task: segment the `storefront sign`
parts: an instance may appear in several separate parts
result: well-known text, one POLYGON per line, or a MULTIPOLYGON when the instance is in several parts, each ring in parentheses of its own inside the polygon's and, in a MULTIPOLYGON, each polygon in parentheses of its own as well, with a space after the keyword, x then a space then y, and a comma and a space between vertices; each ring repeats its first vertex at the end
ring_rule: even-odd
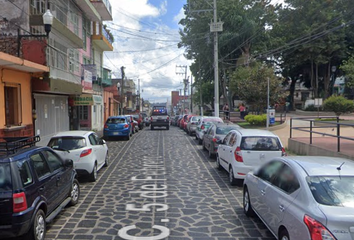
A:
POLYGON ((76 106, 85 106, 98 105, 103 105, 102 96, 97 95, 83 94, 78 96, 73 97, 73 105, 76 106))

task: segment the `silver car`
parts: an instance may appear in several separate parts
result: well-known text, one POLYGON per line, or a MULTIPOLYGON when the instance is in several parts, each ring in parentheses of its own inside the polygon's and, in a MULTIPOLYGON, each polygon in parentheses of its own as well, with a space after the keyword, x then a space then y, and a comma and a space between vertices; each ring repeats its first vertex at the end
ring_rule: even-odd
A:
POLYGON ((196 139, 201 146, 203 139, 203 137, 204 135, 212 123, 223 123, 223 121, 221 118, 217 117, 209 116, 205 116, 207 117, 201 117, 198 123, 197 127, 195 131, 195 135, 196 139))
POLYGON ((191 136, 194 134, 199 123, 199 121, 201 118, 201 116, 192 116, 187 124, 187 130, 186 128, 187 134, 189 134, 191 136))
POLYGON ((331 240, 354 240, 354 163, 350 160, 340 158, 328 157, 306 156, 291 157, 287 157, 277 158, 267 163, 252 173, 248 173, 244 181, 243 208, 246 215, 250 216, 256 213, 274 235, 276 237, 281 240, 312 240, 316 239, 331 240))

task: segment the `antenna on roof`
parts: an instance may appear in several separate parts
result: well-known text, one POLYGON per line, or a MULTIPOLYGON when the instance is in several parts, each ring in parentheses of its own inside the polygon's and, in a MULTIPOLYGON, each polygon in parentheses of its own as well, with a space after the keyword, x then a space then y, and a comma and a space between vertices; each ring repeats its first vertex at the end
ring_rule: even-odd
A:
POLYGON ((344 161, 338 168, 337 166, 337 170, 340 171, 342 166, 346 163, 344 161))

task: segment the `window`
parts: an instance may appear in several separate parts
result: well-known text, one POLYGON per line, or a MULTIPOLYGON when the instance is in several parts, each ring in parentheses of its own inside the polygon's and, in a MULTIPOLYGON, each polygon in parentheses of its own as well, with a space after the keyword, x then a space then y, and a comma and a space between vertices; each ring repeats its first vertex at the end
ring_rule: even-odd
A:
POLYGON ((88 106, 79 106, 79 120, 88 120, 88 106))
POLYGON ((294 172, 292 170, 288 165, 284 165, 284 166, 280 171, 277 178, 275 179, 273 184, 287 193, 290 194, 297 190, 299 187, 299 183, 294 172))
POLYGON ((106 123, 109 124, 115 124, 122 123, 126 123, 126 119, 124 118, 109 118, 106 123))
POLYGON ((257 176, 265 181, 270 182, 272 182, 275 178, 277 174, 281 168, 284 164, 282 162, 278 161, 274 161, 270 162, 261 168, 258 172, 257 176))
POLYGON ((32 160, 34 167, 35 170, 38 178, 41 178, 45 176, 50 174, 50 170, 48 165, 47 163, 42 157, 39 153, 33 155, 29 158, 32 160))
POLYGON ((228 145, 232 147, 233 146, 236 144, 236 139, 237 141, 236 137, 236 133, 232 133, 231 137, 230 138, 229 144, 228 145))
POLYGON ((43 154, 47 160, 49 164, 50 168, 52 171, 53 172, 63 167, 63 164, 60 158, 53 153, 49 151, 42 151, 43 154))
POLYGON ((8 191, 12 191, 12 181, 11 177, 10 164, 8 163, 0 163, 0 192, 8 191))
POLYGON ((228 133, 224 139, 223 142, 223 144, 227 144, 232 134, 233 133, 228 133))
POLYGON ((216 134, 225 135, 232 130, 234 130, 240 127, 236 126, 226 126, 228 127, 222 126, 224 127, 217 127, 216 132, 216 134))
POLYGON ((89 140, 92 146, 93 145, 98 145, 99 144, 99 140, 98 142, 94 134, 92 134, 89 136, 89 140))
POLYGON ((17 165, 20 175, 23 186, 24 187, 25 187, 33 183, 33 180, 31 172, 27 161, 16 161, 17 165))
POLYGON ((4 90, 5 100, 5 122, 6 126, 21 125, 22 123, 22 119, 21 108, 22 110, 21 103, 21 86, 20 84, 16 85, 11 85, 5 84, 4 90))
POLYGON ((55 150, 57 150, 68 151, 82 148, 86 146, 86 142, 84 138, 80 137, 60 137, 56 138, 52 138, 48 144, 49 147, 55 150))
POLYGON ((244 150, 263 151, 280 151, 281 147, 279 139, 277 137, 273 137, 253 136, 251 137, 243 137, 241 143, 241 149, 244 150))

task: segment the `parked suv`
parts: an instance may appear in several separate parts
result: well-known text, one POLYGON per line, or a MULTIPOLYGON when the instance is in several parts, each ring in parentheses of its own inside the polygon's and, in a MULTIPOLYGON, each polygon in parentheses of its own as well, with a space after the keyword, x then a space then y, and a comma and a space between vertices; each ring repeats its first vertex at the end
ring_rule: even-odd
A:
POLYGON ((41 139, 38 137, 18 138, 10 138, 0 139, 0 238, 7 238, 25 235, 25 239, 41 240, 45 239, 46 231, 46 224, 55 218, 64 207, 68 205, 76 205, 79 199, 80 189, 76 172, 74 169, 72 160, 64 160, 48 147, 34 147, 35 143, 41 139))
POLYGON ((167 111, 168 110, 164 107, 154 107, 151 114, 151 130, 154 130, 155 127, 166 127, 167 130, 169 130, 170 123, 169 118, 167 111))

